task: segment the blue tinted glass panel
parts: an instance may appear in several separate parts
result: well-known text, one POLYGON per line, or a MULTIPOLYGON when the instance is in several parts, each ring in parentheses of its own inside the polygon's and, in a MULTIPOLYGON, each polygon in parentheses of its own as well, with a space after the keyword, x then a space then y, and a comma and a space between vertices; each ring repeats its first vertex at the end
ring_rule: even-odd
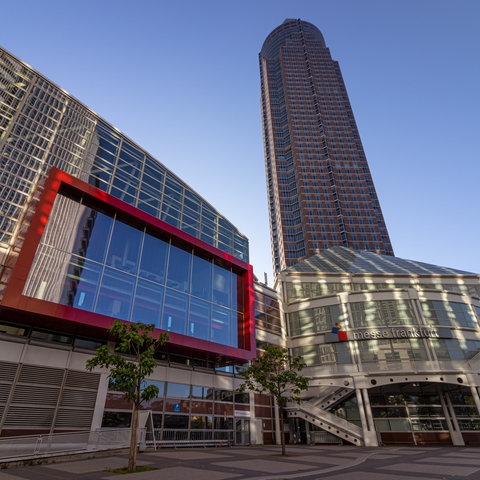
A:
POLYGON ((117 269, 132 273, 136 273, 138 267, 138 263, 142 233, 142 232, 120 221, 116 220, 114 224, 112 236, 107 256, 107 265, 111 266, 117 269))
POLYGON ((168 286, 180 291, 185 292, 189 291, 190 283, 190 275, 192 256, 191 254, 172 245, 170 249, 168 268, 167 286, 168 286))
POLYGON ((211 304, 205 301, 193 298, 190 299, 190 307, 188 331, 187 334, 193 337, 208 340, 210 335, 210 316, 211 304))
POLYGON ((225 306, 231 306, 231 272, 217 265, 214 265, 213 292, 213 299, 214 303, 225 306))
POLYGON ((215 305, 213 306, 212 323, 211 340, 215 342, 227 345, 231 345, 230 332, 231 334, 230 325, 230 310, 215 305))
POLYGON ((146 194, 142 190, 139 194, 138 208, 154 216, 157 216, 160 207, 160 203, 159 199, 146 194))
POLYGON ((167 389, 166 396, 172 398, 189 398, 190 394, 190 385, 180 384, 168 382, 167 385, 167 389))
POLYGON ((165 283, 166 273, 166 265, 169 245, 164 241, 147 234, 144 237, 144 241, 141 258, 139 274, 140 276, 155 282, 163 284, 165 283))
POLYGON ((102 267, 95 263, 75 256, 70 263, 65 284, 61 302, 63 304, 89 311, 93 311, 95 303, 96 294, 98 289, 102 267))
POLYGON ((156 328, 160 328, 160 324, 164 291, 164 287, 155 283, 149 282, 145 280, 139 279, 136 290, 132 315, 132 321, 147 324, 154 324, 156 328))
POLYGON ((187 312, 188 297, 182 293, 167 289, 166 292, 163 316, 161 328, 165 330, 182 334, 186 334, 187 312))
POLYGON ((105 214, 89 208, 85 208, 82 244, 82 249, 79 253, 89 259, 101 263, 103 263, 105 259, 105 254, 113 223, 113 219, 105 214))
POLYGON ((109 268, 105 268, 95 310, 98 313, 125 320, 130 320, 130 311, 133 297, 135 278, 127 274, 119 272, 109 268))
POLYGON ((232 295, 231 293, 232 302, 231 306, 232 310, 237 311, 240 307, 243 311, 242 305, 243 307, 243 289, 238 287, 242 284, 241 280, 239 283, 238 275, 232 273, 231 276, 232 295))
POLYGON ((211 300, 212 292, 212 262, 203 259, 194 255, 193 260, 191 294, 209 301, 211 300))

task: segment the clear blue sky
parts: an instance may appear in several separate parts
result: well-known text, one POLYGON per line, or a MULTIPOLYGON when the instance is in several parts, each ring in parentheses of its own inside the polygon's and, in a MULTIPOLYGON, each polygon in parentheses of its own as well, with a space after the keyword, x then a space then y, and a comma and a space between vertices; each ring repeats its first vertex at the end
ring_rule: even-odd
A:
POLYGON ((258 53, 266 36, 286 18, 301 18, 314 24, 321 30, 333 56, 340 63, 396 256, 480 273, 479 237, 480 109, 480 1, 476 0, 107 0, 0 0, 0 44, 87 105, 156 157, 220 211, 250 239, 251 264, 260 280, 266 271, 272 279, 259 98, 258 53))

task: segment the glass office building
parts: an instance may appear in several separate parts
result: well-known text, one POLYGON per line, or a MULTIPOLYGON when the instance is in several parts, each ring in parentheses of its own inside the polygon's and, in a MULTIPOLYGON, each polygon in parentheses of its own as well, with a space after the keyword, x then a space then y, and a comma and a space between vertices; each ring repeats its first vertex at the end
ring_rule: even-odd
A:
POLYGON ((0 435, 9 435, 118 426, 129 422, 131 406, 119 403, 116 392, 111 392, 104 372, 85 372, 85 361, 96 347, 108 341, 107 330, 115 319, 154 324, 157 329, 171 334, 158 359, 159 365, 150 381, 166 387, 151 406, 157 430, 168 432, 176 425, 183 436, 198 435, 207 440, 215 435, 233 441, 250 443, 250 410, 256 403, 255 397, 233 395, 240 380, 233 375, 235 368, 256 355, 253 271, 248 262, 248 240, 231 222, 151 155, 81 103, 5 50, 0 50, 0 269, 0 435), (245 433, 233 439, 236 429, 245 433))

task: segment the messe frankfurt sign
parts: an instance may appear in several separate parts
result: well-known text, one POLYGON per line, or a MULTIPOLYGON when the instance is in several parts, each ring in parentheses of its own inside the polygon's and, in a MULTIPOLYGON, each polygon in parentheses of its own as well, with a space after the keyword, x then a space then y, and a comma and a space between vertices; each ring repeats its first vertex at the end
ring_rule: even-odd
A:
POLYGON ((325 343, 342 342, 352 340, 368 340, 391 339, 422 338, 452 338, 452 333, 450 329, 446 328, 442 328, 438 329, 425 326, 413 327, 390 327, 370 329, 357 329, 346 331, 336 323, 331 332, 325 334, 325 343))
POLYGON ((356 340, 381 339, 392 338, 440 338, 438 330, 433 328, 423 327, 410 327, 408 328, 390 328, 371 330, 366 330, 349 332, 351 339, 356 340))

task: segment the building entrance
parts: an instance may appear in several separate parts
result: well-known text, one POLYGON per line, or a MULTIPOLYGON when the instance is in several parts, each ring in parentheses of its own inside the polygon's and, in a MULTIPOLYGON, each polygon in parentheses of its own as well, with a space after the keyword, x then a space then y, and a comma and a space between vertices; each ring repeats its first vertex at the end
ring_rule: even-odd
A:
POLYGON ((235 445, 250 445, 250 420, 247 418, 237 418, 235 421, 235 445))
POLYGON ((470 390, 462 386, 422 382, 420 383, 407 383, 378 387, 369 391, 370 400, 375 427, 383 444, 446 445, 457 444, 461 439, 454 440, 454 433, 459 431, 478 430, 480 418, 471 394, 470 390))

